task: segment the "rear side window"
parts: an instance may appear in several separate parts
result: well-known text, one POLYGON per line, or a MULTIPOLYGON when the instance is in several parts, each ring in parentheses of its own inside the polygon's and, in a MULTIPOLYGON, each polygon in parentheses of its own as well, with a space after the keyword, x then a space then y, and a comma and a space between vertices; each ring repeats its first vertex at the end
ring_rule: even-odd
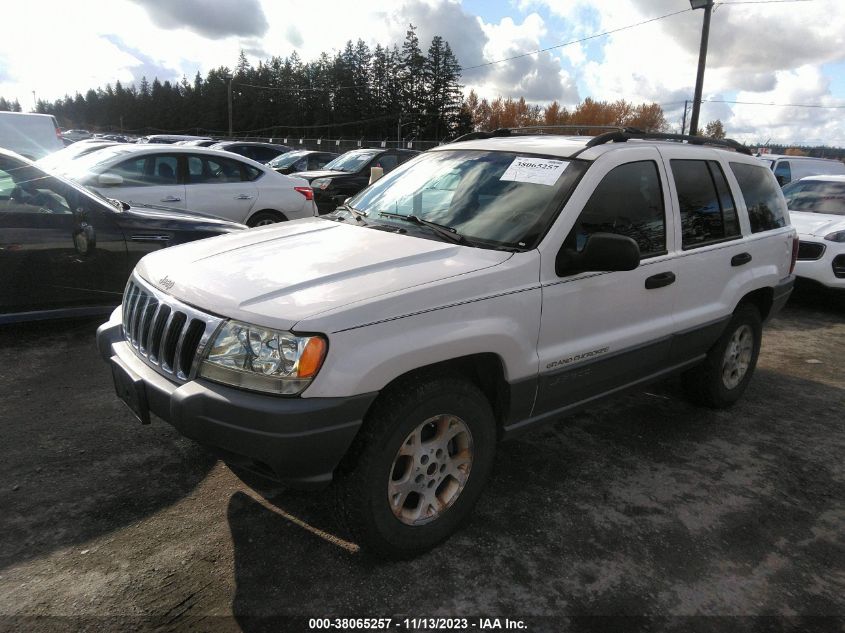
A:
POLYGON ((240 161, 214 156, 206 156, 190 155, 188 159, 188 184, 219 184, 235 182, 240 182, 242 178, 240 161))
POLYGON ((724 240, 739 237, 740 233, 734 201, 718 161, 688 160, 670 160, 678 197, 682 231, 682 247, 686 249, 724 240))
POLYGON ((745 163, 731 162, 730 166, 737 180, 747 208, 752 234, 782 227, 786 225, 786 207, 779 189, 770 171, 763 166, 751 165, 745 163))
POLYGON ((787 161, 780 161, 775 168, 774 173, 778 184, 782 186, 789 183, 792 179, 790 163, 787 161))
POLYGON ((666 252, 665 233, 665 213, 659 175, 656 164, 652 161, 639 161, 619 166, 611 170, 598 185, 582 211, 565 242, 569 248, 581 251, 590 235, 597 232, 612 233, 628 236, 637 242, 643 258, 666 252))

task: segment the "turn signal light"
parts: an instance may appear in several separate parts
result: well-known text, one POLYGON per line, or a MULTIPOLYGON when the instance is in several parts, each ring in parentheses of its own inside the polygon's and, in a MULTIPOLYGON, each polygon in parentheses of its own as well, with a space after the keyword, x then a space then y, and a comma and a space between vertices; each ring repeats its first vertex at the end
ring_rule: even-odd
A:
POLYGON ((789 271, 789 275, 793 273, 796 264, 799 248, 799 238, 797 234, 794 234, 793 238, 791 258, 791 262, 789 271))

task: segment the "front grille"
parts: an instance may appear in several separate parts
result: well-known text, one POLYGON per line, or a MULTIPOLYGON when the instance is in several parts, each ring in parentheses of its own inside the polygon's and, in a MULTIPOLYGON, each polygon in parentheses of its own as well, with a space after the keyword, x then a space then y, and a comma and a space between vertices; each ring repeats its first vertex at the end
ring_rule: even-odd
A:
POLYGON ((797 258, 799 260, 817 260, 821 258, 825 250, 825 245, 815 242, 799 241, 799 246, 797 258))
POLYGON ((197 361, 209 340, 223 319, 199 311, 154 288, 133 275, 126 288, 122 305, 123 337, 134 349, 136 354, 160 373, 179 382, 185 382, 195 376, 197 361))
POLYGON ((845 255, 837 255, 832 262, 832 269, 835 277, 840 278, 845 278, 845 255))

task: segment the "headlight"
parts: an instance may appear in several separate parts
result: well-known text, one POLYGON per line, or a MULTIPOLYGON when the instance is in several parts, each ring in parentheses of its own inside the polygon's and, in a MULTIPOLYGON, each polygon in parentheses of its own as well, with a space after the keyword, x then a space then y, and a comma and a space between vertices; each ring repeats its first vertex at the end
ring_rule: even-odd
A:
POLYGON ((324 190, 328 188, 332 182, 332 178, 319 178, 312 181, 311 185, 312 189, 317 189, 324 190))
POLYGON ((840 243, 845 242, 845 231, 837 231, 839 232, 834 232, 824 236, 825 241, 826 240, 840 243))
POLYGON ((199 369, 199 375, 214 381, 247 389, 285 395, 295 395, 304 390, 317 374, 324 360, 327 347, 327 341, 320 336, 298 336, 291 333, 251 325, 236 321, 227 321, 219 330, 199 369))

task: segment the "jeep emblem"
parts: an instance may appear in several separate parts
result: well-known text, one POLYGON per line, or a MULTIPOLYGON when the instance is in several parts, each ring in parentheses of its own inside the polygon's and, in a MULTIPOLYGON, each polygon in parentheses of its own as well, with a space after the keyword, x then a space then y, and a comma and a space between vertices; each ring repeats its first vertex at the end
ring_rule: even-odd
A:
POLYGON ((175 285, 174 281, 170 280, 168 276, 165 276, 159 280, 158 280, 157 284, 164 289, 168 291, 175 285))

